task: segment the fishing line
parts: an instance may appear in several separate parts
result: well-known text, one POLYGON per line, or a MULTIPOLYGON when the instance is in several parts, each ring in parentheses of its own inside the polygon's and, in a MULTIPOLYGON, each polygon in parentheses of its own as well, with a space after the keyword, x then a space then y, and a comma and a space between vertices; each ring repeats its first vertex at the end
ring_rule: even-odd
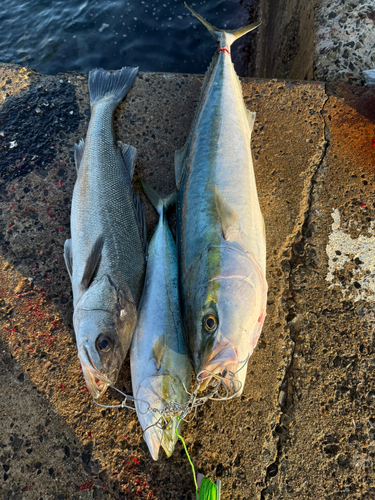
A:
MULTIPOLYGON (((187 457, 192 469, 195 486, 196 492, 196 499, 198 499, 198 487, 196 479, 195 469, 190 457, 184 440, 180 434, 179 434, 176 426, 175 431, 177 436, 181 441, 182 443, 187 456, 187 457)), ((181 418, 177 417, 177 421, 180 421, 180 419, 181 418)))
MULTIPOLYGON (((203 477, 200 485, 198 497, 198 486, 194 466, 189 454, 184 440, 178 431, 176 426, 175 431, 177 436, 181 441, 183 445, 186 454, 192 470, 195 487, 195 492, 196 500, 220 500, 220 483, 218 480, 218 485, 214 484, 209 478, 203 477)), ((180 422, 181 418, 177 416, 177 421, 180 422)))

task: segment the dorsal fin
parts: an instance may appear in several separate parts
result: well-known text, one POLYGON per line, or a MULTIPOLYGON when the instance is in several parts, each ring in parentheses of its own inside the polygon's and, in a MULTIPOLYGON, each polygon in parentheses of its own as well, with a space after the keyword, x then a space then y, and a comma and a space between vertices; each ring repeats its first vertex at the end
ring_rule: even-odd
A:
POLYGON ((162 362, 165 346, 165 336, 163 333, 158 339, 153 346, 152 353, 157 365, 157 369, 160 370, 160 369, 162 362))
POLYGON ((137 219, 140 231, 143 247, 144 254, 147 255, 148 244, 147 239, 146 223, 145 220, 143 205, 138 195, 133 192, 133 201, 135 212, 137 219))
POLYGON ((74 147, 74 156, 76 168, 77 172, 78 172, 84 153, 85 146, 85 142, 84 139, 81 139, 78 144, 75 144, 74 147))
POLYGON ((117 144, 121 152, 123 160, 126 166, 130 176, 130 180, 132 180, 136 164, 138 154, 137 149, 130 145, 122 143, 121 141, 118 141, 117 144))
POLYGON ((87 259, 85 267, 82 278, 81 284, 84 289, 87 289, 90 285, 96 269, 100 260, 102 250, 104 243, 104 239, 102 235, 99 235, 96 240, 87 259))
POLYGON ((252 112, 247 109, 246 110, 246 115, 247 117, 250 130, 250 133, 253 129, 256 117, 256 113, 254 112, 252 112))
POLYGON ((234 240, 236 235, 239 231, 238 216, 230 206, 216 186, 214 192, 215 200, 215 204, 218 217, 221 227, 222 234, 224 239, 228 241, 234 240))

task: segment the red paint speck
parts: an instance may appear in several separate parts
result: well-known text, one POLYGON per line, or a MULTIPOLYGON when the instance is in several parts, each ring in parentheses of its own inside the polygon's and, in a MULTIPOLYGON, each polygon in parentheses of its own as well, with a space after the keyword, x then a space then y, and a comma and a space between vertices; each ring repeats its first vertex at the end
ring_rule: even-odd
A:
POLYGON ((227 52, 230 56, 230 52, 225 46, 224 48, 220 48, 218 51, 218 53, 223 52, 227 52))
POLYGON ((368 206, 364 203, 362 202, 361 201, 360 205, 363 209, 364 208, 368 206))
POLYGON ((79 487, 79 489, 80 491, 87 490, 91 489, 93 485, 92 484, 87 482, 88 483, 85 483, 79 487))
POLYGON ((372 147, 375 147, 375 139, 373 139, 372 143, 372 147))
POLYGON ((58 228, 59 232, 63 232, 62 228, 60 227, 58 228))
POLYGON ((67 386, 63 384, 61 384, 60 387, 61 390, 66 390, 67 388, 67 386))
POLYGON ((89 393, 89 391, 85 386, 84 390, 88 393, 89 393))
POLYGON ((89 430, 87 434, 89 438, 92 438, 92 434, 89 430))
POLYGON ((135 458, 133 458, 134 463, 138 465, 139 465, 140 461, 135 458))

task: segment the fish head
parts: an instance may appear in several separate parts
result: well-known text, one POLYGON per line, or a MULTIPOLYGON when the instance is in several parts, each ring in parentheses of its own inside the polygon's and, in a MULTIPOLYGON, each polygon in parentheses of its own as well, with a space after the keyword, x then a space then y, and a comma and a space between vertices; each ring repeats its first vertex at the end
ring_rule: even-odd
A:
POLYGON ((220 268, 216 275, 209 279, 198 288, 190 313, 194 323, 188 326, 196 335, 189 335, 188 344, 189 354, 197 379, 201 381, 203 388, 215 379, 221 382, 223 390, 221 397, 239 396, 242 392, 245 383, 248 360, 254 349, 260 335, 265 315, 265 309, 267 293, 267 285, 264 277, 258 265, 248 257, 238 256, 236 252, 222 249, 220 268))
POLYGON ((188 395, 179 379, 169 374, 163 374, 159 372, 143 380, 134 393, 136 409, 138 418, 144 433, 144 438, 148 446, 151 455, 154 460, 158 460, 160 447, 162 447, 168 457, 172 456, 178 437, 175 430, 179 431, 182 422, 177 419, 179 412, 177 408, 175 414, 170 405, 168 413, 164 412, 170 403, 178 403, 182 404, 187 401, 188 395))
POLYGON ((104 393, 108 386, 115 384, 122 364, 127 353, 136 321, 136 311, 135 306, 125 300, 112 284, 108 278, 105 276, 97 282, 90 286, 77 304, 74 313, 73 320, 77 341, 78 354, 87 387, 95 400, 104 393))

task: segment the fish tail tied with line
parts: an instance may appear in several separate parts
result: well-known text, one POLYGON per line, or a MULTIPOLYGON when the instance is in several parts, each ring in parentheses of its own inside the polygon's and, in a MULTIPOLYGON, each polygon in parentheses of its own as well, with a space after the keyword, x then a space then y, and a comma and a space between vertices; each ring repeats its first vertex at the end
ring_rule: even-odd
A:
POLYGON ((220 44, 220 48, 219 51, 225 51, 229 53, 229 49, 233 42, 247 33, 253 30, 259 26, 262 22, 253 23, 253 24, 244 26, 234 30, 225 30, 217 28, 208 22, 184 2, 185 5, 190 11, 207 29, 213 37, 216 42, 220 44))
POLYGON ((88 83, 90 96, 90 102, 91 106, 102 101, 107 102, 111 102, 115 108, 129 91, 133 84, 138 72, 138 68, 128 67, 123 67, 122 69, 112 72, 100 68, 90 71, 88 83))

